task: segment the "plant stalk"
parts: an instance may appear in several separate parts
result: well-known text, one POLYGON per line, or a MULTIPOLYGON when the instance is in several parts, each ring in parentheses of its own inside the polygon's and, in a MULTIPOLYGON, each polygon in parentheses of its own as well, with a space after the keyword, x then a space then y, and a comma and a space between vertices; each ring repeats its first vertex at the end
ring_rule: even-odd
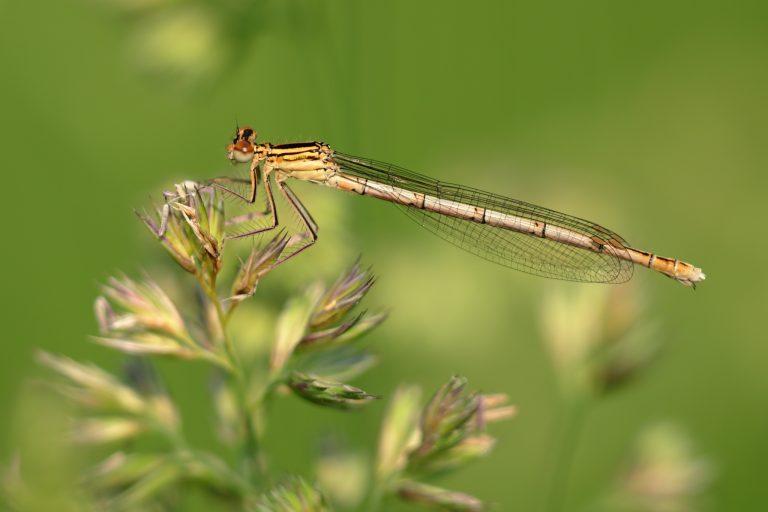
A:
POLYGON ((569 484, 578 444, 588 408, 588 399, 584 396, 578 395, 566 398, 566 404, 559 435, 558 448, 554 455, 551 481, 545 511, 550 512, 563 512, 568 492, 569 484))
POLYGON ((242 461, 246 477, 250 481, 255 477, 265 472, 264 465, 259 453, 259 444, 250 404, 248 402, 248 379, 241 361, 228 332, 228 325, 229 315, 225 312, 217 293, 215 281, 209 286, 202 285, 210 301, 214 307, 224 349, 230 364, 231 369, 230 374, 236 397, 243 428, 243 454, 242 461))

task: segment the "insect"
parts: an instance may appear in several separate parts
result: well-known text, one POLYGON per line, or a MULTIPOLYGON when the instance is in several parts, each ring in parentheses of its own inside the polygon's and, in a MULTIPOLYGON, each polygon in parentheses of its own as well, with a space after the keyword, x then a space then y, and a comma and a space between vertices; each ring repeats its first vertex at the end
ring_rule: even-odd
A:
POLYGON ((206 183, 226 192, 244 204, 255 204, 259 185, 263 183, 267 206, 266 211, 241 216, 231 222, 228 238, 248 237, 276 228, 279 224, 272 183, 298 216, 306 244, 285 258, 293 257, 317 241, 318 226, 286 181, 290 178, 392 202, 420 225, 459 247, 495 263, 531 274, 551 278, 583 282, 620 283, 631 278, 635 264, 650 268, 687 286, 694 286, 706 278, 702 270, 689 263, 633 248, 618 234, 593 222, 515 199, 465 186, 442 182, 391 164, 341 153, 320 142, 279 144, 257 143, 257 133, 250 127, 237 128, 235 138, 227 147, 227 157, 233 162, 251 164, 248 178, 217 178, 206 183), (267 224, 253 227, 250 220, 261 215, 268 219, 267 224))

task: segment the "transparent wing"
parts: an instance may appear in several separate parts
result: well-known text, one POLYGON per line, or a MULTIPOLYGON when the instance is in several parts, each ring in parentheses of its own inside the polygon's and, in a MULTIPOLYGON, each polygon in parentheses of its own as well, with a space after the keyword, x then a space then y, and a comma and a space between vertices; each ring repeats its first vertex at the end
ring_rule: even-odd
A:
MULTIPOLYGON (((397 197, 392 197, 393 202, 408 216, 422 226, 462 249, 498 264, 531 274, 557 279, 586 282, 617 283, 631 279, 634 264, 607 252, 597 252, 572 245, 518 232, 397 203, 397 197)), ((334 158, 346 174, 441 199, 478 207, 539 222, 546 222, 548 226, 559 226, 609 245, 616 254, 626 250, 628 243, 617 234, 592 222, 528 203, 464 186, 441 182, 390 164, 343 154, 335 153, 334 158)))

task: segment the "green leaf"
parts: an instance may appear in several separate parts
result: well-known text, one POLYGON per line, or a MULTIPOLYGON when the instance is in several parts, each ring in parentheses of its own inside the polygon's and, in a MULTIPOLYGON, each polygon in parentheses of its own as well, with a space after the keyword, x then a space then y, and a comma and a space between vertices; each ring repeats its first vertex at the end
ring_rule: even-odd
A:
POLYGON ((382 424, 378 450, 377 473, 376 478, 384 487, 404 469, 407 461, 407 455, 418 441, 418 427, 421 393, 420 387, 409 385, 400 385, 396 391, 389 405, 382 424))
POLYGON ((111 503, 111 510, 127 509, 141 505, 149 501, 153 498, 167 489, 173 488, 182 476, 182 471, 177 465, 170 462, 166 462, 153 470, 147 473, 117 496, 111 503))
POLYGON ((136 419, 129 419, 121 417, 108 417, 106 418, 96 418, 77 421, 73 429, 72 436, 75 442, 86 444, 102 444, 131 439, 146 431, 146 426, 143 421, 136 419))
POLYGON ((122 488, 137 481, 166 463, 166 457, 154 454, 148 454, 116 452, 93 469, 88 476, 88 481, 99 488, 106 489, 122 488))
POLYGON ((306 332, 311 315, 323 293, 322 285, 316 284, 307 289, 304 294, 289 301, 277 320, 276 339, 273 348, 270 365, 273 373, 279 372, 291 356, 294 350, 306 332))
POLYGON ((329 380, 342 381, 348 381, 362 374, 374 365, 378 360, 378 356, 354 347, 342 346, 327 350, 305 354, 297 361, 295 368, 300 372, 315 375, 329 380))

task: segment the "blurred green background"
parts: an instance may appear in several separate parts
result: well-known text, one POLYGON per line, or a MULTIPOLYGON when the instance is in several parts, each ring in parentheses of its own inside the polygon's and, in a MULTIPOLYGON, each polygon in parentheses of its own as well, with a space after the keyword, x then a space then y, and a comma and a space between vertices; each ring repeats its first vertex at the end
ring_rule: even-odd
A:
MULTIPOLYGON (((134 276, 163 268, 168 258, 131 213, 179 179, 212 177, 231 171, 223 152, 236 122, 253 124, 267 142, 322 140, 349 153, 389 161, 435 177, 479 187, 588 218, 618 231, 636 246, 702 266, 708 277, 696 292, 639 268, 631 285, 667 344, 662 357, 636 381, 591 408, 576 451, 566 510, 582 510, 607 487, 641 427, 660 419, 677 421, 718 471, 707 500, 713 510, 763 510, 768 498, 764 469, 768 455, 768 340, 766 336, 765 195, 768 185, 768 3, 752 2, 389 2, 100 0, 23 2, 0 1, 0 165, 3 177, 3 339, 0 345, 1 459, 6 461, 17 448, 26 381, 42 374, 32 359, 37 347, 116 367, 116 356, 86 340, 96 329, 91 306, 100 282, 119 270, 134 276)), ((556 379, 542 339, 541 304, 553 289, 596 286, 555 283, 486 263, 426 233, 389 205, 299 183, 296 188, 322 228, 319 245, 270 276, 257 299, 265 304, 317 276, 333 277, 359 254, 380 278, 367 304, 392 307, 392 316, 373 336, 382 363, 362 381, 366 390, 387 395, 403 380, 432 389, 457 372, 467 376, 473 388, 508 393, 521 410, 518 418, 493 429, 501 441, 490 458, 441 482, 497 503, 497 510, 541 510, 547 491, 560 408, 556 379)), ((269 438, 279 470, 307 472, 318 434, 335 434, 360 451, 374 448, 382 404, 351 415, 317 409, 291 398, 276 405, 269 438)), ((205 411, 192 411, 188 429, 204 444, 211 440, 205 411)), ((191 405, 204 391, 198 373, 193 387, 176 380, 172 392, 191 405)))

